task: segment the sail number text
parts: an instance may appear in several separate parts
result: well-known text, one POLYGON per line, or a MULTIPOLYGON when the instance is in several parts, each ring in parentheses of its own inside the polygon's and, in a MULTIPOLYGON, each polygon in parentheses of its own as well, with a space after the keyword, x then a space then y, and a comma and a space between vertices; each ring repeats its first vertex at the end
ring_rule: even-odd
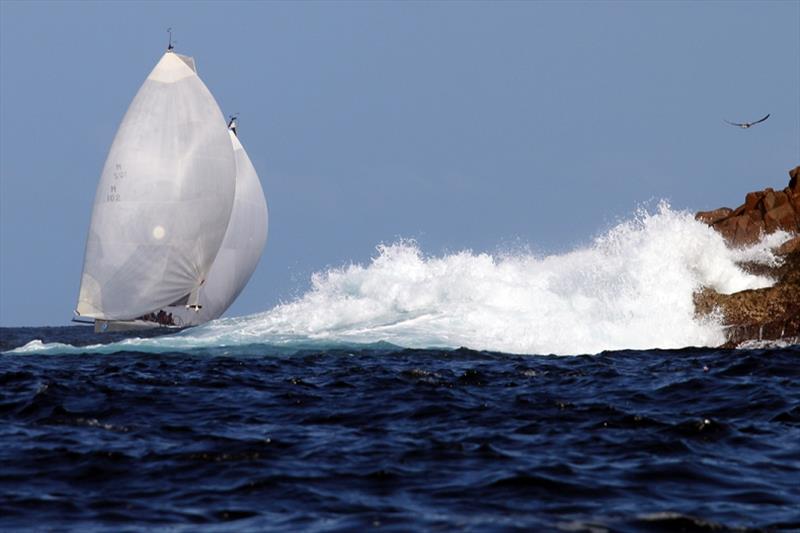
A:
MULTIPOLYGON (((110 185, 110 189, 106 196, 106 202, 116 202, 121 200, 121 196, 117 190, 117 185, 110 185)), ((115 181, 123 179, 127 176, 127 172, 121 164, 116 164, 113 173, 113 177, 115 181)))

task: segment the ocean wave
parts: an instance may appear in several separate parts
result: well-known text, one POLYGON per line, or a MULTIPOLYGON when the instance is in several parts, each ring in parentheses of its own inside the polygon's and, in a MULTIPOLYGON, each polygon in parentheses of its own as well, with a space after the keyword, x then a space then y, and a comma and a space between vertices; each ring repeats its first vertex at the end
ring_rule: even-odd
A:
MULTIPOLYGON (((83 352, 131 350, 156 352, 249 345, 292 346, 347 346, 384 342, 408 348, 468 348, 516 353, 561 354, 596 353, 607 350, 715 346, 725 342, 724 331, 718 317, 697 318, 691 295, 703 285, 725 293, 770 286, 774 280, 746 272, 738 264, 744 262, 774 264, 777 260, 771 250, 789 237, 784 233, 774 233, 748 248, 729 248, 718 233, 694 219, 691 213, 673 210, 663 201, 653 213, 643 210, 596 238, 590 245, 562 254, 541 256, 529 253, 489 254, 467 250, 440 256, 426 255, 413 240, 380 246, 369 264, 353 264, 313 274, 309 291, 296 299, 255 315, 223 319, 177 334, 74 349, 83 352)), ((32 342, 14 351, 18 353, 60 352, 67 347, 32 342)))

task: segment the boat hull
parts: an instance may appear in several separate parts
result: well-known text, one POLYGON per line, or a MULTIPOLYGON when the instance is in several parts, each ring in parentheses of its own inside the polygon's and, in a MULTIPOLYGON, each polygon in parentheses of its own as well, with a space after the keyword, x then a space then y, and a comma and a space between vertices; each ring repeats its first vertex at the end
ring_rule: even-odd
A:
POLYGON ((94 321, 94 329, 95 333, 114 332, 137 331, 156 329, 182 329, 177 326, 171 326, 159 324, 151 321, 137 320, 114 320, 110 321, 99 319, 94 321))

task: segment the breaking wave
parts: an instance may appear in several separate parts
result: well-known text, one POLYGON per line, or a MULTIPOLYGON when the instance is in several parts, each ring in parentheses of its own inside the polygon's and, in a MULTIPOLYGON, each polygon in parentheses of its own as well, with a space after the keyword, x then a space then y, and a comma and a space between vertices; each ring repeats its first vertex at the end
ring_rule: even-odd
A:
MULTIPOLYGON (((75 348, 80 351, 160 351, 247 345, 296 346, 304 345, 333 346, 385 342, 409 348, 459 347, 515 353, 562 354, 595 353, 606 350, 715 346, 724 342, 724 331, 717 317, 696 318, 691 295, 703 285, 724 293, 769 286, 774 280, 745 272, 737 262, 776 263, 770 250, 788 237, 776 232, 750 248, 734 249, 727 247, 720 235, 685 212, 673 210, 664 202, 653 212, 642 211, 594 240, 591 245, 563 254, 541 256, 529 253, 490 254, 467 251, 440 256, 427 256, 412 240, 378 246, 376 256, 366 265, 354 264, 313 274, 309 291, 295 300, 258 314, 220 320, 173 335, 147 339, 132 339, 109 345, 75 348)), ((20 352, 63 351, 70 347, 32 342, 16 351, 20 352)))

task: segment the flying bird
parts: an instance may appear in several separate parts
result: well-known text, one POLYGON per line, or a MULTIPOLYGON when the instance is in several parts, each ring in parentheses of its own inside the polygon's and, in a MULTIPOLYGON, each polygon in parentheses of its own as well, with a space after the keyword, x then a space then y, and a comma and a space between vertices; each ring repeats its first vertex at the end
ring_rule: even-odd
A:
POLYGON ((747 129, 766 120, 771 116, 768 114, 755 122, 736 123, 724 120, 726 123, 743 129, 747 129))

